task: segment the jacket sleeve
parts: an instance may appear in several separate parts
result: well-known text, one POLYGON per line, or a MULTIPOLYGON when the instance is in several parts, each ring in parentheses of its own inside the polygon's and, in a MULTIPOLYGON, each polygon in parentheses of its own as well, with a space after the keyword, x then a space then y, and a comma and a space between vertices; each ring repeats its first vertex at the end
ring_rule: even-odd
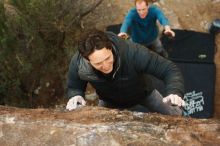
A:
POLYGON ((120 33, 121 32, 127 33, 128 30, 131 25, 133 20, 134 14, 135 9, 131 9, 125 17, 125 18, 120 29, 120 33))
POLYGON ((130 46, 129 52, 133 52, 128 54, 134 54, 129 57, 132 61, 135 69, 138 72, 143 73, 150 74, 160 79, 165 82, 166 88, 166 93, 167 95, 172 94, 176 94, 180 96, 181 97, 183 97, 184 93, 184 83, 182 75, 178 67, 171 61, 160 56, 141 45, 133 43, 131 43, 130 46))
POLYGON ((70 98, 74 96, 79 95, 83 97, 85 97, 85 92, 87 84, 87 81, 85 81, 81 80, 78 74, 78 65, 77 60, 79 59, 77 59, 79 55, 78 54, 77 52, 73 57, 70 63, 69 68, 67 79, 67 98, 70 98))
POLYGON ((162 11, 156 6, 152 6, 153 9, 155 14, 156 14, 156 16, 161 25, 165 26, 168 25, 169 25, 169 21, 162 11))

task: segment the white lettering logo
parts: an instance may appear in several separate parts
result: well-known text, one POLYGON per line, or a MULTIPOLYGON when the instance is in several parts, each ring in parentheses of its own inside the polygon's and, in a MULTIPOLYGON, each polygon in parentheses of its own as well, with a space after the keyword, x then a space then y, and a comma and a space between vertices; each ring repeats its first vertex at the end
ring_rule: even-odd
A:
POLYGON ((184 100, 186 103, 185 109, 187 110, 189 115, 193 114, 194 113, 199 112, 204 110, 203 105, 204 107, 204 101, 203 92, 197 92, 197 93, 194 91, 190 92, 189 92, 184 95, 184 100))

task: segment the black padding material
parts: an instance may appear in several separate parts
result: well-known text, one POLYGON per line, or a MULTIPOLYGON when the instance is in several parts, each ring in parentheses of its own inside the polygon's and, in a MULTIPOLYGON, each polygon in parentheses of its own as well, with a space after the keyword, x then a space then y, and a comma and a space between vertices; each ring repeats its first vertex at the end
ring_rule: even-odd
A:
MULTIPOLYGON (((170 38, 164 35, 162 35, 161 40, 163 44, 165 49, 168 51, 169 55, 169 59, 174 61, 189 62, 196 62, 213 63, 214 61, 214 54, 216 50, 215 45, 215 36, 209 33, 198 32, 194 31, 187 30, 173 29, 174 33, 176 34, 174 38, 170 38)), ((121 24, 117 24, 113 25, 107 26, 106 30, 109 31, 113 32, 117 35, 120 31, 121 24)))
POLYGON ((106 31, 110 31, 116 34, 117 34, 121 31, 120 30, 122 24, 117 24, 113 25, 110 25, 106 27, 106 31))
POLYGON ((214 99, 215 87, 215 65, 213 64, 199 63, 184 63, 176 62, 177 66, 181 69, 184 79, 185 88, 185 92, 184 99, 187 103, 187 104, 186 108, 191 117, 200 118, 209 118, 213 116, 214 99))
POLYGON ((160 38, 163 44, 165 49, 168 51, 169 55, 169 59, 174 60, 172 61, 191 62, 195 62, 212 63, 214 62, 215 44, 215 40, 213 35, 209 33, 205 33, 192 31, 186 30, 179 30, 175 29, 176 36, 173 38, 168 38, 168 37, 164 35, 160 38))

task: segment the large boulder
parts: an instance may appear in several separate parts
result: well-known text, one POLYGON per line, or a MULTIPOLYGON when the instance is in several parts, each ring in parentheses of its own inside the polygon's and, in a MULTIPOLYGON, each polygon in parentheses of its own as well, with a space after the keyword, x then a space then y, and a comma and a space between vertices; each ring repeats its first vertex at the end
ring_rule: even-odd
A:
POLYGON ((202 145, 220 145, 220 123, 216 120, 186 118, 180 117, 166 116, 158 114, 154 114, 125 111, 95 107, 84 107, 71 112, 63 110, 37 109, 23 109, 0 106, 0 145, 5 146, 9 146, 20 145, 24 146, 29 145, 33 146, 37 145, 60 146, 113 146, 154 146, 158 145, 169 146, 173 145, 177 146, 182 145, 195 145, 197 146, 202 145))

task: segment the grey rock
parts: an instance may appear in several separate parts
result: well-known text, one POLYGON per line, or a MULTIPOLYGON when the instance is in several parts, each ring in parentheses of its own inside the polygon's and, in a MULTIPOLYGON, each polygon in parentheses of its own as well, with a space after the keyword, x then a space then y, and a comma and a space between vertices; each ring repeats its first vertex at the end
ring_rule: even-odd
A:
POLYGON ((218 145, 220 142, 220 124, 218 120, 210 119, 198 119, 170 116, 166 116, 158 114, 148 113, 140 113, 127 111, 123 111, 98 107, 84 107, 70 112, 53 110, 54 109, 24 109, 0 106, 0 144, 6 146, 22 145, 23 146, 36 146, 40 145, 55 146, 132 146, 154 146, 161 145, 165 146, 194 145, 218 145))

